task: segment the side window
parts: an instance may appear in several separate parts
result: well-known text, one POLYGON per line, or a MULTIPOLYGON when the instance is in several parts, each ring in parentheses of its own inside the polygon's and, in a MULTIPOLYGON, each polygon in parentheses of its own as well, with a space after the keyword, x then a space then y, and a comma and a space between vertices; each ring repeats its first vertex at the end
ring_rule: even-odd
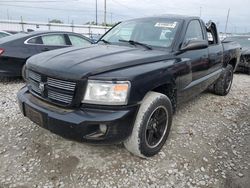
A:
POLYGON ((81 47, 85 46, 90 44, 90 42, 86 40, 85 39, 78 36, 72 35, 68 35, 72 45, 74 46, 81 47))
POLYGON ((204 38, 201 27, 200 22, 198 20, 194 20, 190 22, 187 29, 184 41, 184 44, 191 40, 204 40, 204 38))
POLYGON ((209 45, 214 45, 219 43, 218 35, 217 34, 217 30, 215 24, 212 23, 210 27, 208 28, 207 29, 207 36, 209 45))
POLYGON ((34 37, 36 38, 32 38, 27 41, 28 44, 43 44, 41 38, 42 37, 34 37))
POLYGON ((209 45, 212 45, 216 43, 214 36, 210 31, 207 31, 207 34, 209 45))
POLYGON ((55 46, 66 45, 66 41, 65 40, 64 35, 56 34, 52 34, 54 35, 47 35, 41 36, 42 41, 44 45, 51 45, 55 46))

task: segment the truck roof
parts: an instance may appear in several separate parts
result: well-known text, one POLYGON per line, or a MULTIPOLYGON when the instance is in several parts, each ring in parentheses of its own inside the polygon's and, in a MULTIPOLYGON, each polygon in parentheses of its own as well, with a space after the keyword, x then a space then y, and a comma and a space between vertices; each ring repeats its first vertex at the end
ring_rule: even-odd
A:
MULTIPOLYGON (((200 19, 199 17, 195 16, 182 15, 172 14, 160 14, 162 15, 157 15, 148 17, 136 18, 139 19, 143 19, 158 18, 165 18, 172 19, 187 20, 196 19, 200 19)), ((136 19, 132 19, 130 20, 134 20, 136 19)))

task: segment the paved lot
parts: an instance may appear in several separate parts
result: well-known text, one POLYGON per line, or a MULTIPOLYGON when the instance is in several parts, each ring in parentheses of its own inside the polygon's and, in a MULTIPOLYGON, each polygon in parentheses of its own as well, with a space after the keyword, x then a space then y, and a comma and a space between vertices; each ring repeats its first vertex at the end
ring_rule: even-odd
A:
POLYGON ((25 188, 34 187, 63 187, 67 188, 90 187, 191 187, 249 188, 250 183, 250 76, 236 74, 231 93, 225 97, 216 96, 209 93, 204 93, 180 107, 175 115, 171 132, 169 138, 160 154, 147 160, 136 157, 127 152, 122 145, 108 146, 94 146, 67 140, 38 127, 20 114, 16 100, 16 92, 25 84, 20 81, 5 83, 0 83, 0 188, 11 187, 25 188))

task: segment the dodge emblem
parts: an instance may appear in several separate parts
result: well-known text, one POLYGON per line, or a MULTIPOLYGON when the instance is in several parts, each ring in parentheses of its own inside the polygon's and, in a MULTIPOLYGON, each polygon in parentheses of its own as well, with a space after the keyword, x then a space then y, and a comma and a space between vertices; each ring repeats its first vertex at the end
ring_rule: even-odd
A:
POLYGON ((45 83, 39 83, 39 89, 42 91, 40 92, 44 92, 45 88, 45 83))

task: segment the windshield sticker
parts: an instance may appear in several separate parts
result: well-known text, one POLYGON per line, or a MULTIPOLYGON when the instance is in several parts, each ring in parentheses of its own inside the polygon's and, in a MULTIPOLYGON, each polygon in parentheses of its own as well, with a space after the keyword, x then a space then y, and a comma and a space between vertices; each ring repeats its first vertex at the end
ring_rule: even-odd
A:
POLYGON ((167 23, 163 23, 157 22, 155 25, 155 27, 168 28, 172 28, 172 29, 176 27, 177 23, 178 22, 167 23))

